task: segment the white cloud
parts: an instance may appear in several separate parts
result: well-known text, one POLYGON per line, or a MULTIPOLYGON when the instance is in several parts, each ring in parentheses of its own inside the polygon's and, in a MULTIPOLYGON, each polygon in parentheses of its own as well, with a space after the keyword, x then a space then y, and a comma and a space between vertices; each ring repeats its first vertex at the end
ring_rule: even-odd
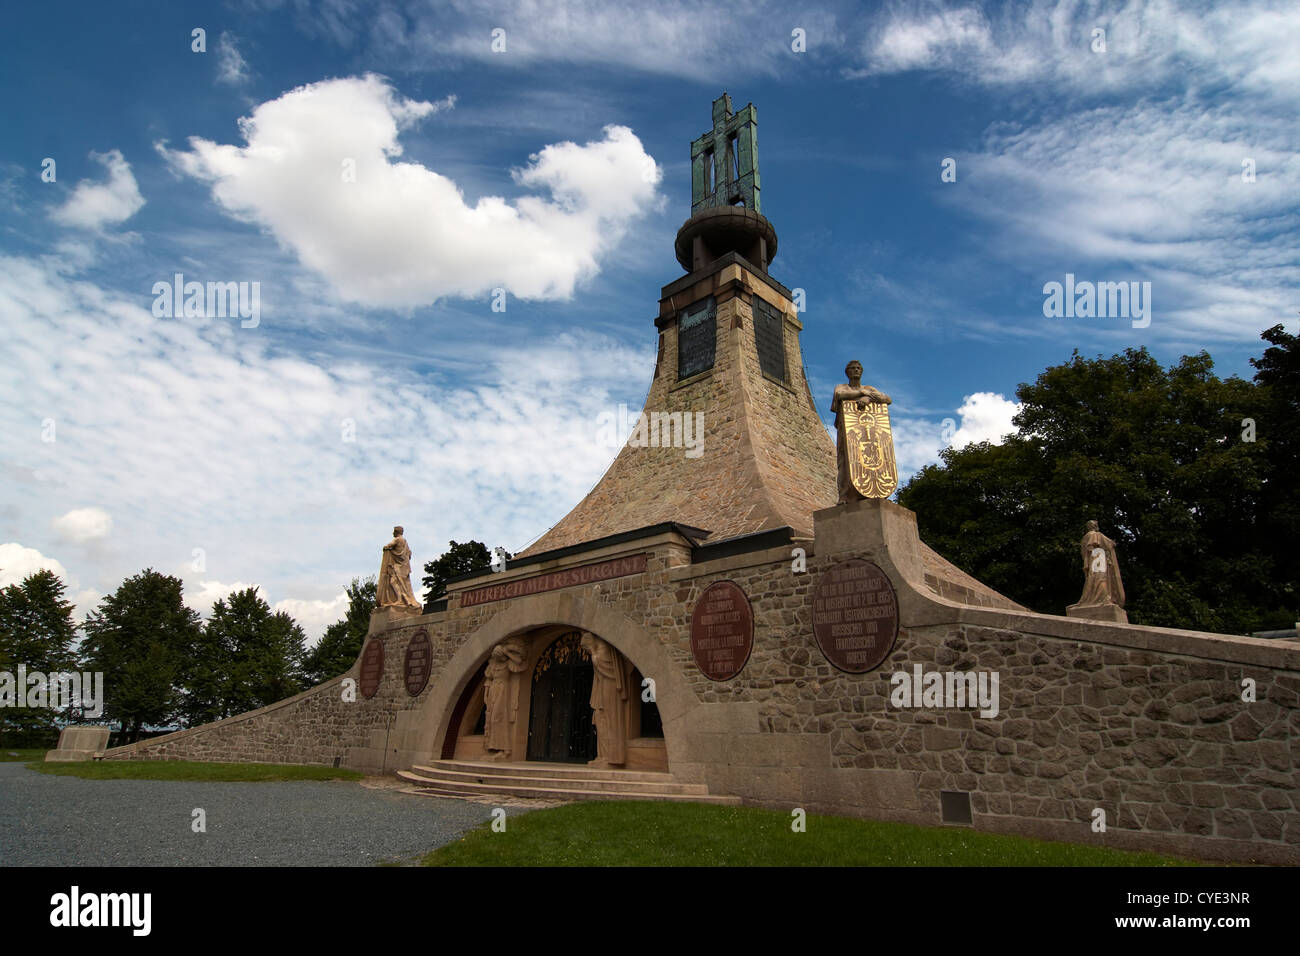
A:
POLYGON ((214 200, 233 215, 265 226, 309 268, 327 279, 343 299, 375 306, 410 307, 429 304, 444 296, 480 296, 499 286, 524 299, 569 298, 578 282, 595 275, 601 256, 622 237, 632 220, 655 202, 661 171, 629 128, 606 126, 602 140, 581 146, 568 142, 543 147, 513 178, 526 188, 550 191, 551 199, 525 195, 511 204, 499 196, 485 196, 470 206, 453 180, 416 163, 400 162, 399 132, 454 102, 450 98, 439 105, 403 98, 381 77, 369 75, 311 83, 258 106, 240 124, 247 146, 237 147, 191 137, 189 151, 161 150, 177 169, 211 183, 214 200), (355 182, 344 181, 346 163, 354 163, 355 182))
POLYGON ((53 520, 52 526, 56 534, 71 541, 81 543, 104 538, 110 534, 112 529, 112 518, 108 512, 98 506, 71 510, 53 520))
POLYGON ((969 444, 985 441, 999 445, 1006 435, 1016 431, 1010 420, 1020 409, 1020 404, 1005 399, 1000 393, 976 392, 966 396, 954 416, 937 421, 909 416, 899 416, 892 419, 891 425, 900 480, 905 481, 926 465, 938 462, 941 451, 946 447, 962 448, 969 444))
POLYGON ((1034 0, 1026 4, 972 4, 936 9, 934 3, 915 0, 894 5, 865 28, 860 75, 886 74, 918 69, 939 70, 984 86, 1031 85, 1052 95, 1157 88, 1169 81, 1185 82, 1193 77, 1207 88, 1227 83, 1272 98, 1294 100, 1300 97, 1300 61, 1293 53, 1300 45, 1300 8, 1288 0, 1220 0, 1210 9, 1168 3, 1127 0, 1034 0), (1105 30, 1105 51, 1094 50, 1095 30, 1105 30))
POLYGON ((950 443, 953 448, 961 448, 973 443, 986 442, 1000 444, 1005 436, 1017 432, 1011 418, 1021 410, 1021 404, 1005 399, 1000 393, 979 392, 966 396, 957 413, 961 421, 950 443))
MULTIPOLYGON (((1000 125, 988 131, 982 149, 962 162, 967 172, 962 190, 944 196, 1001 232, 1001 242, 984 248, 998 248, 1023 271, 1034 270, 1025 291, 1037 296, 1037 306, 1022 321, 1042 327, 1041 286, 1072 272, 1080 281, 1151 281, 1151 325, 1143 336, 1240 340, 1294 313, 1295 288, 1300 287, 1300 253, 1276 237, 1300 228, 1300 202, 1292 185, 1300 176, 1300 140, 1291 115, 1242 117, 1238 104, 1209 105, 1190 101, 1101 107, 1051 118, 1033 126, 1000 125), (1244 158, 1254 160, 1255 182, 1242 181, 1244 158)), ((1130 323, 1094 319, 1062 321, 1121 330, 1130 323)))
MULTIPOLYGON (((751 0, 742 6, 674 0, 653 3, 614 3, 600 0, 477 0, 472 4, 443 0, 403 6, 359 0, 336 0, 301 12, 298 23, 306 31, 348 48, 367 46, 379 60, 404 71, 428 70, 431 64, 452 61, 485 61, 495 69, 529 69, 541 64, 602 65, 700 81, 730 81, 757 73, 775 75, 792 68, 799 57, 792 52, 792 29, 803 29, 808 53, 815 56, 842 45, 842 29, 833 11, 807 8, 794 12, 779 0, 751 0), (494 29, 505 31, 494 47, 494 29)), ((844 5, 848 22, 862 19, 857 5, 844 5)))
POLYGON ((108 183, 98 183, 87 180, 80 181, 62 206, 55 208, 50 215, 59 224, 96 231, 107 225, 119 223, 131 217, 145 204, 130 166, 119 150, 113 149, 106 153, 90 152, 91 158, 104 165, 109 171, 108 183))
POLYGON ((269 595, 288 595, 319 622, 337 620, 332 602, 348 579, 373 575, 393 524, 404 524, 419 567, 442 552, 448 540, 473 538, 516 551, 579 500, 610 462, 611 452, 599 443, 599 413, 616 409, 628 381, 645 382, 654 364, 654 348, 633 349, 597 335, 533 336, 526 331, 462 351, 467 370, 455 385, 388 365, 382 354, 369 363, 350 358, 298 357, 273 347, 263 330, 243 331, 237 321, 154 319, 146 294, 131 300, 60 271, 65 267, 43 260, 0 256, 0 311, 6 322, 7 367, 0 379, 0 432, 12 437, 4 444, 0 499, 23 502, 14 537, 35 541, 72 505, 92 500, 112 516, 112 548, 78 558, 85 584, 107 594, 145 567, 177 569, 187 580, 186 603, 207 613, 212 601, 251 580, 269 595), (58 422, 58 441, 45 444, 33 423, 48 417, 58 422), (206 572, 189 570, 195 548, 203 548, 206 572), (344 440, 343 420, 355 422, 355 441, 344 440))
POLYGON ((977 9, 941 10, 918 18, 899 17, 891 21, 876 37, 871 52, 873 64, 878 72, 895 72, 916 69, 932 69, 952 66, 961 55, 985 55, 993 45, 988 23, 977 9))
POLYGON ((341 592, 331 600, 308 600, 287 598, 276 602, 273 607, 274 613, 285 612, 294 618, 303 628, 308 637, 307 646, 313 646, 317 643, 327 627, 345 617, 349 606, 349 601, 346 592, 341 592))
MULTIPOLYGON (((213 606, 217 600, 225 600, 233 592, 245 590, 256 585, 242 582, 226 583, 215 580, 200 580, 196 582, 184 581, 183 599, 186 606, 200 613, 206 620, 211 614, 213 606)), ((264 591, 261 596, 265 599, 264 591)))
POLYGON ((69 579, 67 570, 59 561, 45 556, 36 549, 25 547, 16 542, 0 543, 0 588, 20 583, 23 579, 40 570, 49 570, 55 572, 66 584, 69 579))
POLYGON ((249 79, 250 71, 247 63, 239 50, 235 36, 228 31, 223 31, 218 39, 217 58, 217 81, 229 85, 240 85, 249 79))

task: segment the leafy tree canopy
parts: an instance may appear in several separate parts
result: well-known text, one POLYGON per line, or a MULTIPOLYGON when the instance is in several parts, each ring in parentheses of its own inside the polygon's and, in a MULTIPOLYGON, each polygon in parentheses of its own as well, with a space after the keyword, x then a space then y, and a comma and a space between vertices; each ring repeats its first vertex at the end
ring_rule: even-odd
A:
POLYGON ((1208 353, 1186 356, 1166 370, 1143 348, 1089 361, 1075 354, 1016 391, 1023 408, 1013 421, 1018 431, 999 445, 983 443, 943 451, 941 464, 926 466, 899 493, 899 502, 916 512, 922 538, 947 558, 1001 592, 1036 611, 1060 614, 1080 597, 1083 575, 1077 545, 1089 518, 1116 541, 1132 622, 1231 633, 1290 626, 1300 611, 1296 561, 1277 521, 1294 521, 1298 495, 1293 431, 1298 388, 1296 337, 1284 335, 1279 327, 1263 334, 1273 345, 1257 363, 1255 382, 1216 376, 1208 353))

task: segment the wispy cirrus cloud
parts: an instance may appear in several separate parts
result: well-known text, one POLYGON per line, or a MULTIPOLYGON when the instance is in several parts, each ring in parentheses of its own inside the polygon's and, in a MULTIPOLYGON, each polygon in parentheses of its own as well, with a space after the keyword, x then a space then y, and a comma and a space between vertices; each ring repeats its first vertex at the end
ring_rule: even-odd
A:
POLYGON ((475 538, 517 550, 565 513, 607 466, 610 452, 600 441, 600 415, 623 400, 627 381, 646 381, 654 362, 654 348, 632 349, 598 334, 577 332, 547 339, 524 334, 477 349, 477 362, 453 381, 438 381, 360 351, 347 358, 286 351, 283 341, 220 319, 156 319, 145 296, 130 297, 87 281, 48 259, 0 256, 0 314, 5 314, 9 359, 0 384, 0 430, 11 437, 0 450, 0 496, 11 505, 3 514, 4 534, 25 569, 63 544, 103 541, 110 528, 113 547, 66 558, 71 575, 105 593, 145 566, 183 575, 195 606, 205 607, 241 582, 257 582, 273 600, 323 619, 334 609, 341 584, 378 570, 378 549, 395 523, 405 524, 420 563, 436 557, 451 539, 475 538), (72 500, 98 503, 69 511, 72 500))

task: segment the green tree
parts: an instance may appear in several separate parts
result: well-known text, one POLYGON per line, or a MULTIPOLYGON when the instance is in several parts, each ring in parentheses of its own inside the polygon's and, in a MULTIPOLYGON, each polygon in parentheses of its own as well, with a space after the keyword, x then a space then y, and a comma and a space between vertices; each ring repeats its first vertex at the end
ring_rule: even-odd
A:
POLYGON ((1022 384, 1016 393, 1023 407, 1014 420, 1018 431, 1001 445, 980 444, 943 452, 941 465, 927 466, 899 492, 899 502, 916 512, 922 537, 940 553, 981 580, 1034 610, 1057 614, 1079 599, 1083 576, 1077 545, 1087 519, 1097 518, 1103 531, 1117 541, 1131 620, 1138 623, 1236 633, 1262 628, 1289 611, 1273 558, 1259 543, 1266 518, 1261 511, 1271 472, 1262 442, 1243 441, 1242 419, 1261 415, 1262 390, 1241 378, 1218 379, 1209 355, 1203 352, 1165 369, 1142 348, 1087 361, 1075 353, 1070 362, 1045 370, 1033 384, 1022 384))
MULTIPOLYGON (((1268 475, 1261 502, 1260 546, 1272 556, 1276 571, 1284 589, 1285 602, 1293 611, 1300 603, 1300 552, 1293 543, 1300 538, 1300 368, 1300 336, 1287 334, 1280 324, 1262 332, 1261 338, 1271 344, 1259 358, 1250 360, 1256 371, 1254 380, 1261 392, 1259 419, 1255 424, 1256 439, 1261 442, 1268 464, 1268 475)), ((1293 613, 1289 619, 1279 616, 1271 626, 1281 628, 1293 625, 1297 616, 1293 613)), ((1250 424, 1243 422, 1244 431, 1250 424)))
MULTIPOLYGON (((459 575, 481 570, 491 567, 492 560, 489 550, 483 543, 476 541, 458 543, 453 540, 449 542, 449 549, 438 558, 427 562, 424 566, 425 575, 422 580, 425 589, 425 603, 439 600, 446 596, 446 584, 448 580, 459 575)), ((507 552, 507 558, 511 557, 507 552)))
POLYGON ((297 693, 302 688, 301 671, 305 637, 301 628, 285 613, 274 614, 254 586, 217 601, 195 647, 187 659, 183 677, 184 692, 181 713, 192 726, 261 707, 297 693))
POLYGON ((143 726, 163 724, 177 717, 181 696, 180 684, 189 660, 201 643, 202 628, 199 614, 183 604, 183 581, 148 569, 126 580, 89 615, 83 627, 86 635, 82 649, 87 669, 104 672, 106 718, 117 721, 137 739, 143 726))
POLYGON ((317 645, 306 653, 303 664, 304 680, 308 686, 313 686, 343 673, 355 662, 361 651, 369 625, 371 613, 376 606, 376 577, 369 577, 363 581, 354 578, 346 590, 349 601, 348 611, 343 619, 329 626, 317 645))
MULTIPOLYGON (((75 650, 76 626, 72 619, 72 604, 63 598, 67 585, 51 570, 40 570, 26 577, 23 581, 0 590, 0 669, 15 675, 19 664, 25 665, 27 672, 40 672, 46 675, 79 669, 75 650)), ((9 739, 13 734, 26 738, 32 735, 52 734, 57 730, 56 717, 73 717, 68 711, 61 714, 52 709, 0 707, 0 738, 9 739)))

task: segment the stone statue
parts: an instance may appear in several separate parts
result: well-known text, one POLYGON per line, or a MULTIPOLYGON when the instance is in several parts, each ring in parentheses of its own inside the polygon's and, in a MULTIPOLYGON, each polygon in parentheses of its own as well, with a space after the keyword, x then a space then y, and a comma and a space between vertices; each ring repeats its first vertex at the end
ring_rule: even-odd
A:
POLYGON ((410 579, 411 569, 410 563, 411 552, 403 535, 404 530, 400 525, 393 529, 394 539, 384 546, 377 586, 377 608, 396 607, 422 611, 422 606, 414 596, 410 579))
POLYGON ((1085 576, 1083 591, 1078 603, 1067 608, 1067 616, 1093 618, 1127 623, 1127 616, 1123 608, 1126 599, 1115 551, 1115 542, 1099 531, 1097 520, 1088 520, 1086 531, 1080 542, 1080 550, 1085 576))
POLYGON ((593 686, 590 700, 597 737, 597 757, 588 764, 594 767, 607 767, 620 766, 626 763, 626 725, 628 690, 622 659, 616 650, 606 642, 590 634, 584 634, 581 643, 591 656, 593 668, 593 686))
POLYGON ((523 641, 519 638, 511 638, 494 647, 491 652, 484 679, 485 723, 485 748, 490 759, 499 760, 509 759, 513 748, 514 728, 518 715, 519 699, 517 675, 523 670, 525 657, 523 641))
POLYGON ((844 368, 850 383, 836 386, 831 405, 837 429, 837 480, 838 500, 841 504, 863 498, 887 498, 897 488, 898 480, 888 408, 892 398, 873 387, 860 384, 863 368, 860 362, 853 360, 844 368))

